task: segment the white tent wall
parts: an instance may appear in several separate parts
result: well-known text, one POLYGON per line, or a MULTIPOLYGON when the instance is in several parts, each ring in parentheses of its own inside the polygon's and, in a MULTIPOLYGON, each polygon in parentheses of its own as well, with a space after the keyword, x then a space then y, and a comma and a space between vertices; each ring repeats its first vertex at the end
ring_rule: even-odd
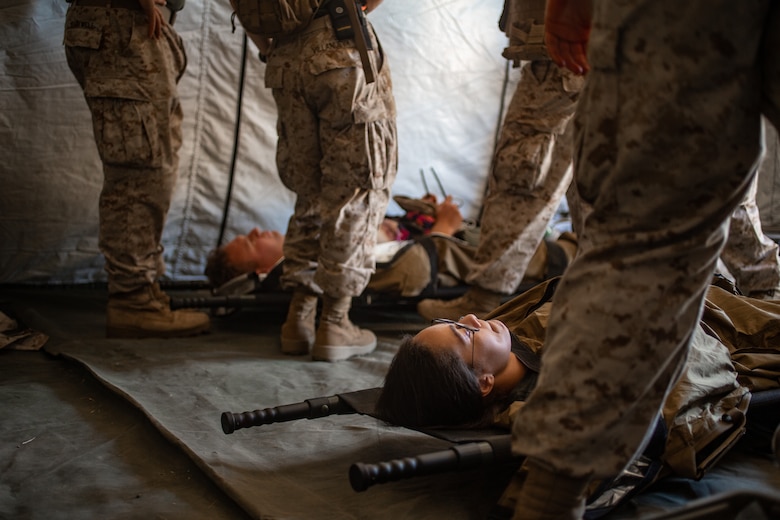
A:
MULTIPOLYGON (((101 166, 93 139, 91 121, 83 95, 68 68, 62 44, 64 20, 68 4, 63 0, 3 0, 0 9, 0 163, 3 178, 0 193, 0 283, 84 283, 104 280, 103 261, 97 246, 98 225, 97 202, 102 182, 101 166)), ((185 115, 178 182, 163 238, 168 279, 178 281, 201 279, 206 256, 217 244, 225 208, 236 134, 239 92, 242 99, 237 151, 224 239, 228 240, 254 226, 285 231, 295 197, 279 183, 275 166, 276 112, 270 91, 263 86, 264 65, 257 59, 253 44, 248 42, 243 90, 241 81, 243 30, 232 33, 228 0, 188 0, 175 25, 185 42, 189 66, 178 87, 185 115)), ((418 170, 425 169, 432 192, 437 190, 429 171, 433 167, 450 193, 460 200, 465 218, 477 216, 490 162, 506 78, 501 52, 507 41, 497 27, 503 0, 386 0, 370 17, 379 35, 391 67, 398 111, 399 173, 392 193, 416 196, 424 193, 418 170)), ((401 212, 393 204, 389 211, 401 212)))

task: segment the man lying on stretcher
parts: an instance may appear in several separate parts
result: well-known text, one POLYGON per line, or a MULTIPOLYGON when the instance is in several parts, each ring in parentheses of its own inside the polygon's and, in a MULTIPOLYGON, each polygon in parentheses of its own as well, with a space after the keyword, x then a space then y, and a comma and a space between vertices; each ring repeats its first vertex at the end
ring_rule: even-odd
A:
MULTIPOLYGON (((456 237, 463 224, 463 217, 450 196, 438 204, 435 195, 428 195, 422 200, 435 206, 435 219, 410 210, 402 219, 386 218, 378 229, 376 255, 376 270, 367 287, 368 291, 405 297, 416 297, 433 288, 465 286, 465 279, 474 261, 475 247, 456 237)), ((254 272, 263 275, 279 267, 283 259, 284 235, 276 231, 261 231, 255 228, 246 235, 241 235, 210 253, 205 272, 212 286, 218 288, 239 276, 254 272)), ((572 233, 563 233, 555 240, 543 240, 534 255, 521 285, 532 285, 562 273, 576 253, 577 241, 572 233)))
MULTIPOLYGON (((588 509, 595 518, 598 509, 614 507, 613 499, 623 493, 634 493, 667 474, 699 479, 746 431, 748 405, 753 393, 780 388, 780 300, 765 301, 742 296, 724 279, 717 279, 719 286, 710 286, 699 326, 695 329, 687 362, 658 415, 658 423, 649 446, 615 482, 600 481, 600 490, 590 490, 588 509)), ((538 285, 502 305, 482 320, 470 313, 457 321, 437 320, 414 336, 404 338, 388 370, 376 408, 377 415, 393 424, 410 427, 480 427, 502 425, 509 430, 515 413, 535 387, 544 352, 546 325, 558 278, 538 285)), ((602 371, 614 370, 611 358, 620 355, 618 351, 605 352, 602 371)), ((504 494, 503 506, 512 512, 512 486, 504 494)), ((769 421, 772 429, 780 420, 780 415, 775 404, 769 421)), ((594 398, 592 414, 610 404, 594 398)), ((558 437, 554 428, 545 433, 553 443, 558 437)), ((522 455, 522 445, 513 445, 513 451, 522 455)), ((562 390, 576 382, 560 381, 562 390)))

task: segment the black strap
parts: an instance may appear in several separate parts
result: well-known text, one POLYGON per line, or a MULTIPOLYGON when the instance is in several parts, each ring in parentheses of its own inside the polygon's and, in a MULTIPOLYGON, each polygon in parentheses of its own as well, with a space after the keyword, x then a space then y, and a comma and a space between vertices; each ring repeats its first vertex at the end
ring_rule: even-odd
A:
POLYGON ((282 291, 280 279, 283 273, 283 261, 276 264, 267 274, 260 284, 260 288, 264 291, 282 291))
POLYGON ((314 19, 320 18, 320 17, 328 15, 329 13, 328 7, 327 7, 330 0, 324 0, 324 1, 320 3, 316 10, 314 14, 314 19))
POLYGON ((528 309, 526 316, 530 315, 537 310, 543 305, 552 299, 554 293, 560 280, 559 276, 548 281, 543 295, 538 302, 528 309))
POLYGON ((438 286, 438 251, 434 242, 430 236, 425 235, 416 240, 425 250, 428 255, 430 270, 430 280, 428 285, 421 291, 421 295, 426 294, 435 294, 438 286))

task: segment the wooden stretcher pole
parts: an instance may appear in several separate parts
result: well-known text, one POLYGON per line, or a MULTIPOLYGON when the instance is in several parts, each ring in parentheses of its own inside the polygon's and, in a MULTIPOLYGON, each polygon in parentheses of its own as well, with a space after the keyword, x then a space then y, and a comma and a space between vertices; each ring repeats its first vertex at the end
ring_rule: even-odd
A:
POLYGON ((344 3, 353 29, 356 46, 359 52, 366 80, 366 83, 373 83, 376 77, 375 66, 370 57, 368 50, 368 44, 366 38, 365 24, 364 14, 358 12, 357 6, 355 0, 346 0, 344 3))

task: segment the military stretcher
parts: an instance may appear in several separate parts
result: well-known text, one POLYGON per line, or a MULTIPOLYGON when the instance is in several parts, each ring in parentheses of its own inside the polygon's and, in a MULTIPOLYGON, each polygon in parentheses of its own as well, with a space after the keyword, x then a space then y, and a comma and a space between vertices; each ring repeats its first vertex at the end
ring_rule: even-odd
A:
MULTIPOLYGON (((283 271, 283 263, 279 262, 268 274, 248 273, 240 275, 217 288, 210 289, 208 295, 200 292, 193 295, 172 297, 170 303, 171 309, 190 308, 204 308, 232 310, 244 307, 287 306, 293 292, 282 289, 280 281, 283 271)), ((455 284, 445 283, 439 278, 438 252, 434 240, 429 237, 420 237, 408 243, 406 247, 399 249, 394 258, 377 266, 385 268, 390 266, 414 243, 422 246, 427 256, 430 270, 430 279, 425 287, 415 296, 404 296, 393 291, 382 291, 368 287, 358 296, 353 299, 353 308, 384 306, 413 306, 422 299, 452 299, 461 296, 469 289, 465 283, 455 284)), ((545 278, 551 278, 561 275, 568 264, 568 260, 563 249, 552 240, 545 239, 548 254, 545 272, 545 278)), ((512 293, 503 299, 507 300, 522 293, 540 281, 523 281, 512 293)), ((437 237, 441 239, 459 240, 449 237, 437 237)))
MULTIPOLYGON (((348 481, 355 492, 363 492, 376 485, 419 476, 474 469, 486 466, 510 466, 512 470, 517 470, 524 458, 513 454, 511 448, 511 434, 504 429, 496 427, 485 429, 414 428, 420 432, 453 444, 447 449, 390 460, 374 462, 355 462, 349 467, 348 481)), ((301 402, 244 412, 223 412, 220 419, 224 434, 232 434, 237 430, 276 423, 304 419, 315 419, 332 415, 362 414, 381 420, 374 407, 382 388, 371 388, 363 390, 307 399, 301 402)), ((765 449, 770 449, 772 432, 777 433, 780 422, 780 388, 753 393, 747 415, 749 429, 762 430, 762 438, 767 439, 765 449)), ((659 518, 704 518, 716 511, 724 511, 756 499, 775 512, 780 511, 780 497, 747 496, 743 493, 730 497, 726 505, 712 499, 707 507, 692 505, 691 516, 659 516, 659 518)), ((659 469, 664 439, 661 435, 656 438, 645 451, 657 459, 657 465, 649 465, 641 480, 647 479, 651 472, 659 469)), ((599 518, 598 513, 585 518, 599 518)), ((777 518, 772 514, 766 518, 777 518)), ((666 428, 656 428, 659 432, 666 428)))
MULTIPOLYGON (((350 484, 355 491, 362 492, 374 485, 429 474, 470 469, 489 464, 520 462, 521 458, 512 455, 510 443, 511 437, 505 430, 499 428, 487 429, 450 429, 420 428, 415 430, 449 442, 454 446, 445 450, 378 463, 354 463, 349 470, 350 484)), ((221 423, 224 434, 230 434, 240 429, 302 419, 315 419, 332 415, 361 414, 380 419, 375 412, 375 404, 382 388, 368 389, 309 399, 296 403, 239 413, 225 412, 221 414, 221 423)))
MULTIPOLYGON (((440 279, 439 254, 434 240, 412 215, 419 214, 435 217, 436 207, 432 202, 422 199, 396 195, 393 199, 407 212, 404 216, 388 217, 402 223, 411 236, 402 242, 406 245, 398 248, 394 257, 377 263, 377 268, 389 269, 409 246, 414 243, 422 246, 426 253, 430 272, 429 283, 416 296, 404 296, 392 291, 372 290, 370 286, 361 294, 353 299, 353 307, 382 306, 411 306, 424 299, 452 299, 463 295, 468 289, 468 285, 453 280, 454 274, 444 275, 451 278, 445 283, 440 279)), ((279 262, 268 274, 260 274, 251 272, 238 276, 219 287, 211 288, 206 284, 200 288, 209 289, 210 295, 199 294, 171 298, 170 305, 172 309, 189 308, 208 308, 229 311, 244 307, 280 306, 288 304, 293 292, 281 289, 280 278, 283 272, 283 263, 279 262)), ((552 278, 562 274, 569 262, 566 252, 555 240, 544 238, 547 254, 544 279, 552 278)), ((464 222, 465 227, 452 236, 440 236, 436 238, 475 246, 474 238, 466 239, 466 229, 478 229, 477 223, 464 222)), ((520 283, 513 293, 506 296, 505 300, 520 294, 542 280, 520 283)), ((435 170, 431 167, 431 173, 445 200, 448 195, 435 170)), ((431 194, 424 171, 420 169, 420 174, 424 193, 431 194)))
MULTIPOLYGON (((281 263, 265 276, 254 273, 246 273, 235 278, 209 294, 199 294, 171 297, 170 306, 172 310, 184 308, 236 309, 242 308, 287 306, 293 292, 281 289, 279 281, 282 271, 281 263)), ((422 292, 415 297, 405 297, 390 293, 374 291, 368 289, 353 299, 353 308, 376 306, 410 306, 425 298, 450 299, 463 295, 469 287, 464 285, 447 287, 431 284, 422 292)), ((518 293, 530 288, 530 284, 519 287, 518 293)))

